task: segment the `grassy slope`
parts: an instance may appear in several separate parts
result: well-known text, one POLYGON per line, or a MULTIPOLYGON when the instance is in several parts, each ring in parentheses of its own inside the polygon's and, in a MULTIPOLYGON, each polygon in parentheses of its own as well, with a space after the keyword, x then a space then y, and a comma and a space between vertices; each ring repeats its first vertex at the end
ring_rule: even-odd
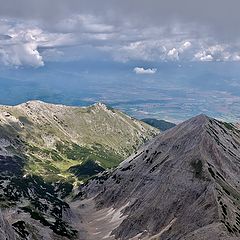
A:
MULTIPOLYGON (((37 101, 34 101, 12 107, 6 106, 0 106, 0 122, 1 138, 3 134, 7 135, 11 142, 18 140, 22 146, 21 150, 27 157, 27 161, 24 167, 25 173, 41 176, 46 180, 52 181, 63 180, 74 181, 74 176, 69 169, 74 166, 78 166, 87 161, 94 161, 104 168, 109 168, 115 166, 125 158, 135 151, 142 143, 151 138, 159 132, 157 130, 116 110, 110 109, 102 104, 96 104, 89 107, 83 108, 49 104, 37 101)), ((11 151, 17 151, 10 145, 11 151)))

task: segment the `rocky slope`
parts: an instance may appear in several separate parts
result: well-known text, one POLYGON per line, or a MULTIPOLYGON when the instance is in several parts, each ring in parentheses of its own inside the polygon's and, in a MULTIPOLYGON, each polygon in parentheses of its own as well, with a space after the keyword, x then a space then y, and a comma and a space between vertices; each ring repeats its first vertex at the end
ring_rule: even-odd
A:
POLYGON ((71 203, 71 207, 78 213, 75 217, 75 224, 80 230, 79 239, 118 239, 125 240, 129 239, 194 240, 236 240, 240 238, 240 132, 231 125, 200 115, 181 124, 157 137, 124 162, 115 170, 111 173, 105 173, 92 181, 80 191, 77 198, 82 198, 71 203))
MULTIPOLYGON (((135 240, 139 239, 148 240, 236 240, 240 238, 240 131, 231 124, 221 122, 201 115, 187 121, 159 135, 145 144, 137 151, 133 145, 130 151, 125 151, 129 143, 118 141, 124 145, 118 146, 113 142, 128 136, 132 140, 140 136, 153 136, 156 130, 123 114, 99 104, 84 109, 51 105, 39 102, 31 102, 15 107, 2 107, 0 130, 0 202, 1 206, 0 219, 0 239, 19 240, 29 239, 64 240, 70 239, 91 240, 135 240), (96 134, 103 134, 102 145, 107 156, 112 156, 108 151, 115 149, 118 154, 127 155, 134 150, 134 153, 116 168, 101 173, 97 176, 91 177, 86 184, 82 185, 74 195, 69 195, 73 186, 67 181, 58 181, 68 179, 72 174, 79 178, 83 175, 89 177, 91 171, 102 171, 106 168, 101 146, 101 155, 94 147, 101 140, 100 135, 92 138, 94 128, 96 134), (59 167, 62 178, 55 172, 49 173, 52 162, 55 164, 73 162, 69 166, 69 174, 59 167), (90 118, 94 119, 87 126, 89 134, 79 127, 82 123, 76 119, 84 115, 85 120, 90 118), (118 126, 122 134, 110 137, 116 130, 118 126), (105 131, 97 128, 97 124, 103 122, 105 131), (79 156, 88 156, 92 155, 90 159, 80 159, 79 156), (85 145, 79 139, 88 139, 85 145), (91 150, 80 154, 83 148, 91 150), (98 159, 91 160, 96 156, 102 156, 98 159), (38 164, 42 167, 40 172, 38 164), (43 168, 41 163, 46 163, 43 168), (69 129, 75 128, 75 132, 69 129)), ((148 137, 142 137, 141 143, 148 137)))
POLYGON ((70 107, 49 104, 34 101, 12 107, 6 106, 0 106, 0 209, 0 239, 17 240, 29 239, 60 240, 77 238, 78 231, 72 221, 74 213, 65 199, 72 191, 73 187, 71 183, 88 178, 105 169, 116 165, 133 152, 138 146, 154 136, 159 131, 116 110, 107 108, 104 104, 97 104, 86 108, 70 107))
POLYGON ((99 103, 91 106, 82 108, 59 105, 49 104, 38 101, 32 101, 16 106, 0 106, 0 155, 5 155, 10 151, 12 155, 19 150, 24 153, 26 160, 24 164, 24 170, 25 174, 32 174, 40 176, 49 181, 66 180, 72 180, 75 172, 80 179, 88 177, 88 172, 80 176, 78 168, 85 164, 84 169, 90 169, 91 174, 117 165, 124 159, 132 153, 143 143, 157 134, 157 130, 118 111, 99 103))

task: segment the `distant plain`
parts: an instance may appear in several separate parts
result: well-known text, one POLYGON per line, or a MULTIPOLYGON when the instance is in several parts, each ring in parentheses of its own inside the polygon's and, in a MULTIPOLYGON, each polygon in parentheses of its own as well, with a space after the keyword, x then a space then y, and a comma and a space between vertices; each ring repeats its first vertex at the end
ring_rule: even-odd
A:
MULTIPOLYGON (((59 103, 69 105, 86 106, 96 102, 103 102, 115 108, 117 108, 136 118, 152 118, 163 119, 177 123, 201 113, 226 121, 239 121, 240 117, 240 83, 239 85, 240 72, 239 63, 230 62, 180 63, 161 63, 153 65, 157 69, 157 73, 153 75, 138 75, 133 72, 134 65, 130 63, 96 62, 91 61, 87 62, 64 62, 56 64, 50 61, 45 67, 35 69, 29 68, 17 69, 7 68, 1 69, 0 87, 0 104, 9 105, 13 105, 35 99, 53 103, 59 103)), ((144 62, 138 64, 144 66, 144 62)))

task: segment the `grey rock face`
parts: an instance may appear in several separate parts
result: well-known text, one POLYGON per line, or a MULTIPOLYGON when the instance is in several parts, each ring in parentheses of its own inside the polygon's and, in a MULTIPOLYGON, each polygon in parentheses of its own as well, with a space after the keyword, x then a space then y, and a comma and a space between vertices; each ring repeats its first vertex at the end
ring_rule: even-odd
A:
MULTIPOLYGON (((120 216, 122 220, 118 225, 114 227, 109 235, 101 239, 141 239, 184 240, 227 239, 231 240, 240 239, 240 135, 238 130, 234 128, 228 128, 225 124, 213 119, 200 115, 183 123, 172 129, 158 136, 147 145, 140 149, 137 153, 126 160, 114 171, 108 176, 101 176, 88 184, 83 191, 90 197, 97 193, 93 201, 97 207, 87 214, 89 215, 109 209, 117 210, 121 209, 120 216)), ((99 228, 97 220, 94 227, 99 228)), ((109 224, 112 220, 106 221, 105 225, 109 224)), ((88 239, 93 239, 90 232, 88 239)))
POLYGON ((14 231, 12 227, 9 223, 5 218, 3 215, 2 211, 0 211, 0 240, 4 240, 8 239, 9 240, 16 240, 16 236, 14 231))

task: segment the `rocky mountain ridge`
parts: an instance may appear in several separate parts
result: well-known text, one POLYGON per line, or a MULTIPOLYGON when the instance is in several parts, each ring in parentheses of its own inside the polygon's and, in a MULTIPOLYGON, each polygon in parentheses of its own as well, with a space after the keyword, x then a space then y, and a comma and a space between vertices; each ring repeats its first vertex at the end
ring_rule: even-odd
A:
MULTIPOLYGON (((130 117, 119 111, 112 109, 101 103, 95 104, 89 107, 72 107, 61 105, 50 104, 39 101, 31 101, 26 103, 15 106, 0 106, 0 152, 2 155, 16 151, 18 146, 22 146, 20 152, 23 152, 27 158, 27 162, 24 166, 26 174, 32 174, 40 176, 50 181, 63 180, 67 181, 74 179, 74 175, 69 169, 74 166, 78 166, 87 162, 87 166, 92 166, 96 163, 104 169, 118 165, 121 161, 132 153, 142 144, 149 139, 156 135, 159 131, 148 125, 130 117)), ((83 178, 88 176, 81 176, 83 178)))
POLYGON ((103 104, 97 104, 85 108, 71 107, 49 104, 37 101, 32 101, 16 106, 0 106, 0 204, 1 208, 0 219, 0 239, 18 240, 29 239, 52 239, 57 240, 72 239, 77 237, 78 231, 72 224, 72 217, 73 213, 69 204, 65 198, 71 194, 75 183, 79 183, 106 168, 115 166, 138 147, 138 145, 151 138, 159 131, 116 110, 109 108, 103 104))
POLYGON ((235 240, 240 238, 240 181, 239 177, 240 169, 240 132, 231 125, 200 115, 181 124, 174 128, 169 130, 153 139, 150 143, 143 147, 135 154, 120 164, 118 168, 111 173, 103 174, 91 182, 80 191, 79 195, 84 200, 75 202, 76 208, 86 218, 81 226, 85 238, 90 240, 95 238, 102 239, 144 239, 199 240, 235 240))

